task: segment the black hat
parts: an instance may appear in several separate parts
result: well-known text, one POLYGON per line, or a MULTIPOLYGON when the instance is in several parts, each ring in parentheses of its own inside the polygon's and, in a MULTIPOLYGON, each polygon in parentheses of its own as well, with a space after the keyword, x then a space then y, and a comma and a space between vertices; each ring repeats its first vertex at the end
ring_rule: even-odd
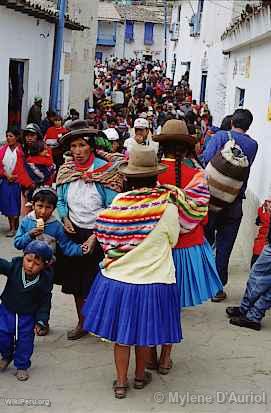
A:
POLYGON ((59 140, 60 145, 66 144, 70 142, 72 138, 81 137, 83 138, 93 136, 93 137, 97 136, 98 132, 98 130, 94 128, 89 126, 88 122, 84 120, 74 120, 69 126, 69 132, 62 136, 59 140))

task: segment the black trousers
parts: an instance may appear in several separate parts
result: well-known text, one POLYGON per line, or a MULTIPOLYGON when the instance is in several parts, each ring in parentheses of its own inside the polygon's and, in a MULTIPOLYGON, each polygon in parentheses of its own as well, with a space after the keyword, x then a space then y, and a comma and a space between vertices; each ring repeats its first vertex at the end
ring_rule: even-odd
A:
POLYGON ((209 221, 205 229, 205 235, 210 244, 216 249, 216 265, 223 287, 228 283, 228 267, 231 254, 237 237, 243 214, 242 207, 242 200, 238 200, 233 204, 218 213, 210 212, 209 215, 209 221))

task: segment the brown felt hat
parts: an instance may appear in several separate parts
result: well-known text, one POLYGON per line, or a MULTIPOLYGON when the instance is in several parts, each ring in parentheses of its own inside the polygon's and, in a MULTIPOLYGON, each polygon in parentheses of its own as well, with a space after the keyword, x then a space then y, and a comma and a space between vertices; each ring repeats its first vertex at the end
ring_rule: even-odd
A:
POLYGON ((172 143, 181 143, 185 142, 189 145, 194 147, 196 143, 196 138, 189 134, 187 126, 185 121, 173 119, 167 121, 162 128, 161 134, 153 136, 153 140, 161 144, 172 143))
POLYGON ((62 136, 59 141, 59 144, 63 145, 64 144, 68 144, 72 139, 73 138, 80 137, 85 138, 83 137, 95 136, 98 134, 98 130, 94 128, 89 126, 88 122, 84 120, 74 120, 69 126, 69 132, 62 136))
POLYGON ((159 164, 157 155, 155 151, 147 147, 142 146, 138 144, 139 147, 134 148, 129 154, 129 161, 121 164, 119 167, 119 172, 124 175, 128 177, 148 177, 157 176, 163 173, 168 169, 165 165, 159 164))

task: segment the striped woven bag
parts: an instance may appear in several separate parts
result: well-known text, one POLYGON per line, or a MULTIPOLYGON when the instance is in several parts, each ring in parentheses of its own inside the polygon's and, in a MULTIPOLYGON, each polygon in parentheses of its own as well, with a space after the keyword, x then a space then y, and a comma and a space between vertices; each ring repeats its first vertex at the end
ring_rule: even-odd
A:
POLYGON ((220 212, 220 211, 234 202, 238 196, 243 185, 249 174, 249 164, 248 159, 239 146, 235 142, 230 132, 228 132, 229 137, 228 141, 220 152, 218 152, 208 164, 206 170, 208 177, 209 190, 211 195, 209 209, 216 212, 220 212))

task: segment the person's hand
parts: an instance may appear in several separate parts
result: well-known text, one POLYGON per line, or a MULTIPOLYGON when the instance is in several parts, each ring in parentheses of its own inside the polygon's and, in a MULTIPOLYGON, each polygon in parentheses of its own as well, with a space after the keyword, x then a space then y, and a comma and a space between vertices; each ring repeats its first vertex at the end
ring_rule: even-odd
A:
POLYGON ((76 232, 70 220, 66 217, 63 222, 64 224, 64 230, 69 234, 75 234, 76 232))
POLYGON ((17 177, 18 176, 12 175, 7 175, 7 178, 8 182, 12 183, 16 181, 17 177))
POLYGON ((31 237, 31 238, 35 238, 40 235, 44 232, 44 228, 35 228, 33 229, 32 229, 29 233, 31 237))
POLYGON ((96 237, 94 234, 90 236, 87 241, 85 241, 82 245, 82 250, 84 255, 87 254, 91 254, 94 250, 96 243, 96 237))

